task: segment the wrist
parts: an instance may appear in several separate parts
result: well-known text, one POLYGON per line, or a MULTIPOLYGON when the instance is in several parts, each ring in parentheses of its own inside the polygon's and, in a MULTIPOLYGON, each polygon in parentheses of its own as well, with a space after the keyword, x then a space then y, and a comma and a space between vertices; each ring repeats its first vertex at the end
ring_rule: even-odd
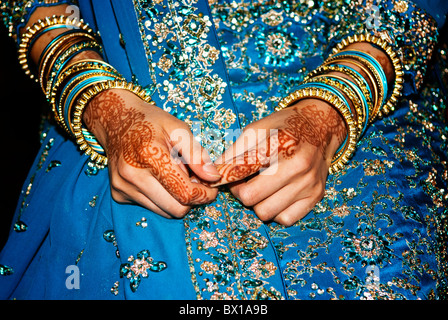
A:
POLYGON ((101 92, 96 95, 91 100, 85 107, 84 111, 82 115, 82 120, 85 126, 95 137, 102 147, 106 149, 107 145, 107 125, 102 114, 108 111, 105 109, 109 107, 107 101, 107 95, 111 92, 115 92, 119 89, 108 89, 101 92))
MULTIPOLYGON (((328 137, 326 151, 324 157, 326 159, 331 160, 337 151, 341 146, 344 142, 346 138, 348 133, 345 121, 343 117, 335 107, 331 104, 325 101, 319 99, 311 98, 307 98, 299 101, 291 107, 296 108, 300 111, 300 109, 308 107, 312 105, 316 107, 323 115, 327 115, 326 119, 327 123, 318 129, 326 132, 322 132, 322 135, 328 137)), ((310 123, 315 123, 314 119, 310 119, 310 123)))

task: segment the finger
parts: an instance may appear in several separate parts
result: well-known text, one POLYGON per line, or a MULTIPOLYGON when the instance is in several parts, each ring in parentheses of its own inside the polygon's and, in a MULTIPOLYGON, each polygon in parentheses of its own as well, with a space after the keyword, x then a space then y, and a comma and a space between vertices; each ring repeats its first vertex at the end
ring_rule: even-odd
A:
POLYGON ((201 145, 194 137, 190 130, 183 128, 173 130, 170 134, 170 142, 172 145, 171 153, 174 159, 179 163, 181 163, 189 167, 200 179, 211 182, 219 180, 221 176, 211 160, 208 151, 204 148, 201 145))
POLYGON ((299 179, 297 182, 289 184, 281 188, 276 192, 252 206, 254 210, 259 218, 264 221, 268 221, 271 220, 285 210, 290 206, 296 202, 310 197, 313 195, 313 189, 309 189, 307 184, 303 184, 299 179))
POLYGON ((269 167, 278 160, 278 130, 270 129, 249 129, 244 131, 242 135, 237 140, 215 163, 222 176, 221 180, 212 185, 216 186, 237 181, 244 179, 269 167))
POLYGON ((114 184, 111 184, 111 194, 114 201, 121 204, 137 204, 162 216, 163 216, 168 218, 172 216, 163 210, 152 201, 143 194, 137 190, 134 184, 128 182, 119 175, 115 175, 113 181, 114 179, 114 184))
POLYGON ((324 186, 325 177, 320 177, 308 168, 307 161, 298 158, 290 159, 283 159, 271 158, 272 163, 266 168, 262 168, 259 174, 249 179, 244 183, 237 184, 230 186, 230 190, 245 206, 253 206, 262 201, 274 195, 274 193, 286 190, 289 196, 305 197, 311 194, 320 194, 324 186))
POLYGON ((135 187, 138 191, 138 195, 134 197, 134 201, 155 212, 166 217, 170 217, 181 218, 187 214, 191 207, 180 203, 163 187, 157 179, 152 176, 141 174, 138 180, 134 180, 135 187))
POLYGON ((217 189, 209 187, 190 179, 189 175, 182 170, 176 163, 175 159, 169 156, 168 161, 161 167, 153 167, 152 171, 155 177, 165 189, 169 193, 180 203, 184 205, 196 205, 208 203, 214 200, 217 194, 217 189))
POLYGON ((137 169, 130 167, 126 169, 117 170, 111 179, 111 189, 114 200, 120 203, 136 203, 156 213, 166 217, 181 217, 190 209, 182 205, 167 192, 161 185, 157 179, 146 169, 137 169))
POLYGON ((266 143, 266 141, 269 141, 271 130, 258 128, 256 126, 248 125, 242 133, 231 146, 230 148, 226 149, 222 155, 215 161, 215 164, 221 164, 228 163, 232 160, 242 155, 247 151, 253 149, 258 145, 263 149, 263 143, 266 143))
POLYGON ((230 188, 230 190, 236 198, 237 198, 246 206, 253 206, 274 194, 286 185, 288 184, 291 179, 291 175, 289 171, 287 171, 285 166, 279 166, 278 163, 274 163, 267 168, 262 170, 259 174, 241 183, 233 183, 230 188))
POLYGON ((157 214, 166 218, 170 218, 177 217, 175 213, 167 212, 162 209, 158 206, 152 201, 144 194, 139 192, 138 192, 131 198, 133 198, 133 202, 134 202, 143 207, 157 214))
POLYGON ((288 207, 275 217, 274 216, 273 221, 285 226, 291 226, 298 221, 305 217, 315 206, 318 201, 315 197, 309 197, 308 198, 302 199, 296 202, 288 207))
POLYGON ((269 150, 269 147, 265 148, 257 145, 241 154, 229 159, 224 163, 215 165, 221 175, 221 179, 217 182, 210 185, 216 187, 217 186, 242 180, 248 177, 260 172, 261 169, 269 167, 270 163, 269 153, 266 154, 266 150, 269 150))

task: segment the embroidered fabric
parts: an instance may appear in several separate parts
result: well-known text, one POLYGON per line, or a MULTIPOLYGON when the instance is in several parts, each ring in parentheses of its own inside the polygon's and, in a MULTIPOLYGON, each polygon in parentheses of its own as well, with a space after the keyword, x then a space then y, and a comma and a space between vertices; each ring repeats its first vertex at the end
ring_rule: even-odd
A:
MULTIPOLYGON (((288 228, 272 223, 263 223, 224 189, 212 204, 195 208, 182 220, 168 220, 138 206, 117 204, 110 196, 107 168, 95 165, 77 151, 76 145, 48 123, 41 150, 25 183, 8 243, 0 254, 0 298, 199 299, 441 299, 447 297, 447 128, 442 118, 446 105, 432 65, 427 66, 433 52, 438 58, 445 53, 436 48, 437 28, 433 19, 411 2, 403 0, 345 2, 341 1, 270 1, 120 0, 105 2, 79 0, 79 7, 86 21, 101 33, 106 59, 126 77, 147 89, 158 106, 189 124, 193 133, 215 158, 236 138, 243 127, 271 113, 279 100, 293 90, 307 74, 323 61, 334 44, 346 35, 365 30, 387 39, 398 49, 408 72, 405 93, 395 113, 372 124, 365 133, 352 160, 344 170, 328 178, 325 196, 305 218, 288 228), (80 289, 70 290, 67 286, 67 267, 72 265, 81 270, 80 289)), ((14 17, 2 4, 3 18, 12 31, 26 16, 14 17)), ((28 2, 13 3, 29 15, 28 2)))

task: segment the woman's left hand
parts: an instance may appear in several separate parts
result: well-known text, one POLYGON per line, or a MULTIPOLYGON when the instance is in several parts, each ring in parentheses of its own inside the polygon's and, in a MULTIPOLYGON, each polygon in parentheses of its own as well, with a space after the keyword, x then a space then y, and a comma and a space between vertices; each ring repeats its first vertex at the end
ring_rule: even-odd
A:
POLYGON ((229 184, 230 190, 245 206, 252 207, 258 217, 264 221, 272 220, 283 225, 290 226, 305 216, 324 195, 326 180, 332 157, 346 136, 346 128, 342 116, 328 103, 315 99, 307 99, 300 101, 295 105, 272 114, 247 126, 241 135, 229 149, 225 151, 215 163, 222 177, 220 181, 211 186, 229 184))

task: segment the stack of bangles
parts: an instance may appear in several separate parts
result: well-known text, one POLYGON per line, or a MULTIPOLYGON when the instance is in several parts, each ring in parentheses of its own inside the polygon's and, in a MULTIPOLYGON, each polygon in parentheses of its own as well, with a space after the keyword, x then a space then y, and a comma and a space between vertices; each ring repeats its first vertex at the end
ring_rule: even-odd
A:
POLYGON ((358 141, 365 131, 368 125, 378 118, 386 115, 393 111, 402 91, 404 74, 402 64, 390 45, 385 41, 369 34, 365 35, 350 36, 339 43, 322 65, 308 74, 296 90, 280 101, 275 111, 278 111, 290 106, 303 99, 312 98, 326 101, 339 111, 345 122, 347 129, 347 136, 345 140, 336 152, 332 160, 329 170, 330 174, 340 171, 346 165, 353 154, 358 141), (348 49, 349 44, 367 42, 386 53, 392 63, 394 71, 394 82, 393 87, 389 88, 386 76, 380 63, 373 56, 366 52, 348 49), (358 71, 344 63, 357 66, 367 78, 358 71))
POLYGON ((85 106, 100 93, 109 89, 124 89, 132 92, 148 103, 151 99, 144 89, 131 83, 126 82, 116 69, 100 59, 85 59, 74 62, 73 58, 80 53, 87 50, 92 50, 101 55, 102 49, 99 39, 88 25, 81 20, 70 18, 66 16, 53 16, 38 21, 27 29, 21 37, 19 48, 19 61, 26 74, 39 83, 47 99, 50 103, 53 115, 57 123, 70 135, 75 139, 82 151, 98 164, 107 165, 107 158, 104 154, 104 150, 91 133, 83 126, 82 117, 85 106), (30 50, 37 39, 45 33, 60 28, 67 29, 58 35, 44 48, 34 70, 31 69, 33 65, 30 60, 30 50))

